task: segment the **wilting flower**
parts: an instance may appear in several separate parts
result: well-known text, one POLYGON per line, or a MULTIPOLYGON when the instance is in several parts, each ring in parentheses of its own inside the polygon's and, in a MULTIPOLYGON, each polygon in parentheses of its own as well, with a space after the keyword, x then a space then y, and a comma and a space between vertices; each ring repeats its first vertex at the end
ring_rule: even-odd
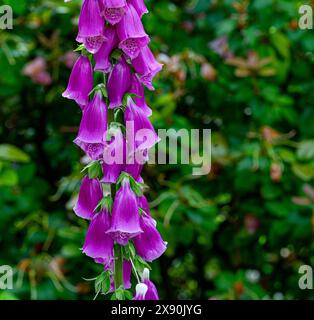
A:
POLYGON ((134 298, 132 299, 135 300, 146 300, 145 297, 148 289, 147 285, 143 283, 140 283, 136 285, 136 294, 134 298))
POLYGON ((159 300, 159 298, 157 290, 153 282, 151 281, 150 280, 149 275, 149 271, 146 267, 143 272, 142 279, 143 283, 147 286, 147 291, 145 295, 145 300, 159 300))
POLYGON ((148 116, 148 117, 152 115, 152 111, 148 105, 147 106, 144 94, 144 89, 143 85, 136 74, 133 74, 132 77, 132 82, 130 92, 131 93, 135 95, 133 98, 134 101, 136 105, 142 109, 146 116, 148 116))
POLYGON ((110 128, 108 134, 111 135, 110 141, 105 143, 105 146, 103 152, 103 162, 102 166, 103 172, 103 177, 101 181, 105 183, 116 183, 116 182, 124 168, 125 158, 125 138, 124 138, 120 128, 110 128))
POLYGON ((137 13, 140 18, 145 14, 148 13, 148 10, 144 2, 144 0, 128 0, 128 3, 132 5, 135 9, 137 13))
POLYGON ((165 252, 166 248, 166 243, 162 239, 156 227, 156 222, 149 216, 143 213, 140 220, 140 225, 143 232, 133 239, 134 243, 136 249, 138 254, 145 260, 150 262, 158 258, 165 252))
POLYGON ((95 53, 98 51, 105 39, 104 34, 104 19, 100 13, 100 9, 98 1, 92 0, 84 0, 81 11, 80 15, 78 28, 79 30, 76 40, 79 42, 84 44, 86 49, 91 53, 95 53))
POLYGON ((73 210, 79 217, 86 219, 90 219, 94 216, 95 212, 94 211, 103 196, 101 185, 97 179, 90 179, 86 175, 82 181, 79 194, 78 200, 73 210))
POLYGON ((140 217, 136 197, 130 186, 130 183, 128 179, 124 179, 121 186, 116 195, 113 206, 111 228, 106 232, 111 235, 115 241, 121 245, 126 245, 128 242, 128 240, 135 237, 143 231, 140 227, 140 217))
POLYGON ((117 33, 120 40, 119 48, 120 48, 132 59, 136 58, 140 52, 142 48, 146 46, 150 41, 148 36, 145 32, 142 23, 138 14, 134 8, 130 3, 127 7, 127 10, 125 14, 117 25, 117 33))
POLYGON ((109 108, 121 107, 124 95, 129 91, 131 84, 131 70, 126 61, 124 57, 122 56, 114 67, 109 76, 108 81, 107 87, 108 91, 108 95, 110 103, 109 108))
POLYGON ((125 13, 127 7, 127 3, 126 0, 102 0, 103 4, 102 5, 102 14, 105 18, 110 24, 114 25, 120 21, 125 13))
POLYGON ((132 62, 134 67, 136 71, 140 76, 140 80, 148 89, 153 90, 154 90, 154 88, 152 84, 152 81, 156 74, 162 69, 162 64, 158 63, 148 46, 145 46, 138 55, 132 62))
POLYGON ((66 98, 75 100, 79 105, 85 106, 88 102, 88 96, 93 87, 93 83, 92 66, 88 58, 84 56, 80 56, 76 62, 72 70, 69 80, 67 88, 62 95, 62 96, 66 98))
POLYGON ((105 34, 106 40, 102 45, 98 51, 94 56, 95 60, 95 68, 93 68, 97 71, 101 71, 105 73, 109 73, 112 69, 112 65, 110 62, 110 56, 113 50, 117 47, 118 43, 118 38, 114 27, 110 26, 108 26, 105 31, 105 34))
POLYGON ((108 265, 111 263, 114 257, 113 252, 113 247, 114 243, 112 239, 106 232, 110 226, 110 220, 111 218, 108 210, 104 209, 96 214, 93 217, 87 232, 85 242, 83 248, 83 252, 87 255, 92 258, 101 258, 104 265, 108 265))
POLYGON ((98 144, 103 142, 104 135, 107 130, 107 108, 105 104, 102 100, 101 92, 96 92, 94 97, 84 109, 77 139, 81 142, 88 143, 94 143, 98 144))
POLYGON ((141 108, 137 107, 131 98, 129 97, 127 102, 127 106, 125 112, 124 117, 127 129, 127 138, 129 143, 130 143, 129 147, 128 154, 142 150, 146 150, 150 148, 159 141, 159 138, 154 129, 154 128, 148 118, 145 114, 141 108), (133 135, 129 131, 130 125, 134 131, 133 137, 129 137, 133 135))

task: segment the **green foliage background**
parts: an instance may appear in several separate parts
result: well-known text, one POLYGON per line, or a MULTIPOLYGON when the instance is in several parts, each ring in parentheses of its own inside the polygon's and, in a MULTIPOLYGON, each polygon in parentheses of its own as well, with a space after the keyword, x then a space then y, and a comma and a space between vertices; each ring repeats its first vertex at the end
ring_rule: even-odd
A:
MULTIPOLYGON (((160 229, 169 246, 166 254, 153 265, 152 277, 158 285, 161 298, 186 299, 313 299, 314 293, 310 290, 300 291, 298 268, 304 264, 314 266, 313 246, 314 170, 314 67, 314 31, 298 29, 298 10, 302 2, 293 0, 146 0, 151 13, 144 18, 145 28, 152 38, 151 48, 165 62, 165 68, 156 81, 156 91, 147 95, 154 112, 152 119, 156 128, 212 128, 212 169, 209 175, 196 178, 191 176, 191 167, 187 165, 153 165, 145 167, 144 178, 150 188, 147 194, 160 229), (217 38, 223 39, 217 44, 209 44, 217 38)), ((64 4, 62 0, 1 0, 0 4, 12 5, 14 13, 14 30, 0 30, 0 265, 7 264, 14 267, 14 290, 0 292, 0 299, 91 299, 94 295, 93 283, 82 279, 96 277, 101 271, 101 266, 95 264, 78 249, 82 246, 87 223, 73 214, 72 208, 79 186, 82 153, 72 144, 80 119, 79 108, 72 102, 61 97, 70 72, 63 59, 65 53, 74 49, 80 0, 64 4), (37 57, 44 57, 52 83, 44 87, 22 74, 23 66, 37 57)))

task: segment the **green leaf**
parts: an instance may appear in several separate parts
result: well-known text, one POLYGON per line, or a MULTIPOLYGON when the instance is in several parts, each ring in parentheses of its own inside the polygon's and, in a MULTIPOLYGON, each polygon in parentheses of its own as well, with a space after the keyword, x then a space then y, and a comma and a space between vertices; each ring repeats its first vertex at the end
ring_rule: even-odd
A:
POLYGON ((3 144, 1 145, 0 146, 0 159, 13 162, 29 162, 30 159, 28 155, 24 152, 16 147, 12 145, 7 144, 3 144))
POLYGON ((102 169, 101 165, 99 161, 94 161, 90 167, 88 169, 88 175, 90 179, 93 179, 100 178, 102 174, 102 169))

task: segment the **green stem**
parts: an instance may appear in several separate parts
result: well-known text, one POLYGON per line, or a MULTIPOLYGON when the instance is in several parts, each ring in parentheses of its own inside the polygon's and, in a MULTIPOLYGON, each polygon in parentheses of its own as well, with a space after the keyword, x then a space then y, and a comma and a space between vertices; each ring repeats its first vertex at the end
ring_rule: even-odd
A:
POLYGON ((115 245, 114 251, 115 257, 114 274, 115 290, 119 289, 119 287, 123 286, 123 258, 122 247, 119 245, 115 245))

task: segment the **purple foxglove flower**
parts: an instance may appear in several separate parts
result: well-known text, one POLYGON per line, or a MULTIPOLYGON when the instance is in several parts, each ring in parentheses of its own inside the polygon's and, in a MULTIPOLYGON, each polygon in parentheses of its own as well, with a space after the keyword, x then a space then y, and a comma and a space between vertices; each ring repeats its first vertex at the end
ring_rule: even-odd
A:
POLYGON ((138 14, 133 6, 130 3, 127 7, 127 10, 125 14, 117 25, 117 33, 120 40, 119 48, 121 49, 132 59, 136 58, 140 52, 142 48, 148 44, 150 40, 148 36, 145 32, 142 23, 138 14))
POLYGON ((103 154, 103 162, 102 166, 103 170, 103 177, 101 181, 105 183, 116 183, 116 182, 124 168, 125 158, 125 138, 124 138, 120 128, 111 128, 109 134, 111 131, 113 135, 110 142, 106 142, 103 154))
POLYGON ((102 0, 103 4, 102 5, 102 14, 109 23, 113 25, 117 24, 122 18, 126 11, 127 5, 127 4, 126 0, 102 0))
POLYGON ((79 129, 78 138, 80 142, 89 143, 103 143, 104 135, 107 130, 107 108, 105 104, 102 100, 101 92, 96 92, 95 96, 83 110, 83 114, 79 129))
POLYGON ((63 93, 62 96, 66 98, 75 100, 79 105, 85 106, 88 102, 88 96, 91 91, 93 87, 93 75, 92 66, 89 59, 84 56, 80 56, 77 60, 72 70, 67 88, 63 93))
POLYGON ((127 172, 129 174, 136 180, 138 179, 140 175, 143 168, 143 164, 141 164, 137 163, 136 159, 134 159, 134 163, 130 164, 125 164, 123 171, 127 172))
POLYGON ((140 283, 136 285, 136 293, 134 298, 132 299, 135 300, 146 300, 145 297, 148 290, 148 289, 147 285, 143 283, 140 283))
POLYGON ((105 31, 105 36, 107 40, 104 42, 98 51, 94 56, 95 60, 95 71, 101 71, 105 73, 109 73, 112 69, 112 65, 110 62, 110 56, 114 48, 116 48, 118 44, 118 38, 114 27, 110 26, 108 26, 105 31))
POLYGON ((79 193, 78 200, 73 210, 78 216, 86 219, 90 219, 95 215, 94 211, 103 196, 102 190, 100 182, 96 179, 90 179, 86 175, 82 181, 79 193))
POLYGON ((152 115, 152 111, 146 103, 145 98, 144 92, 144 88, 137 75, 133 73, 132 78, 132 82, 130 92, 136 95, 133 99, 136 105, 142 109, 146 116, 150 117, 152 115))
POLYGON ((104 209, 98 213, 95 214, 89 226, 86 236, 85 242, 83 248, 83 252, 88 256, 92 258, 101 259, 103 264, 108 265, 113 261, 114 257, 113 251, 113 247, 114 243, 112 239, 106 232, 110 226, 110 221, 111 217, 108 211, 104 209))
POLYGON ((94 0, 84 0, 81 10, 78 27, 79 31, 76 40, 79 42, 84 44, 86 49, 93 54, 97 52, 100 48, 105 39, 104 34, 104 18, 101 16, 99 2, 94 0))
POLYGON ((142 229, 140 227, 140 217, 136 197, 131 188, 128 179, 124 179, 121 187, 118 191, 115 198, 113 206, 112 215, 112 219, 111 228, 107 231, 118 244, 122 245, 126 245, 129 239, 133 238, 142 233, 142 229))
POLYGON ((144 2, 144 0, 128 0, 128 3, 132 5, 134 7, 140 18, 145 14, 148 13, 148 10, 144 2))
POLYGON ((158 258, 165 252, 166 248, 166 243, 162 239, 156 227, 156 222, 150 216, 143 214, 140 220, 140 225, 143 232, 133 239, 134 245, 139 256, 140 256, 145 260, 150 262, 158 258))
POLYGON ((148 118, 145 114, 142 109, 135 105, 135 104, 131 98, 128 98, 127 105, 124 115, 127 133, 127 139, 129 143, 128 154, 139 151, 144 150, 144 151, 150 148, 160 140, 156 133, 151 123, 148 118), (134 130, 134 136, 132 137, 131 131, 134 130))
POLYGON ((145 300, 159 300, 159 298, 157 290, 154 284, 149 278, 149 271, 146 267, 143 272, 142 279, 143 283, 147 286, 147 291, 145 295, 145 300))
POLYGON ((74 141, 74 143, 78 146, 93 160, 99 160, 101 159, 103 155, 104 145, 103 143, 86 143, 81 141, 80 139, 76 138, 74 141))
POLYGON ((149 47, 145 46, 141 51, 138 56, 134 59, 133 59, 132 63, 136 71, 140 76, 140 80, 148 89, 153 90, 154 90, 154 88, 152 84, 152 81, 155 76, 162 68, 162 64, 158 63, 149 47))
POLYGON ((131 70, 124 58, 123 55, 118 62, 114 67, 111 72, 108 79, 107 87, 108 91, 108 95, 110 103, 109 108, 113 109, 122 105, 123 98, 125 94, 129 91, 131 84, 131 70))
POLYGON ((131 281, 132 265, 130 261, 124 260, 123 263, 123 276, 124 288, 126 289, 130 289, 131 287, 131 281))
POLYGON ((149 206, 147 199, 143 194, 142 196, 137 198, 138 204, 139 207, 144 210, 147 215, 150 215, 150 211, 149 206))

